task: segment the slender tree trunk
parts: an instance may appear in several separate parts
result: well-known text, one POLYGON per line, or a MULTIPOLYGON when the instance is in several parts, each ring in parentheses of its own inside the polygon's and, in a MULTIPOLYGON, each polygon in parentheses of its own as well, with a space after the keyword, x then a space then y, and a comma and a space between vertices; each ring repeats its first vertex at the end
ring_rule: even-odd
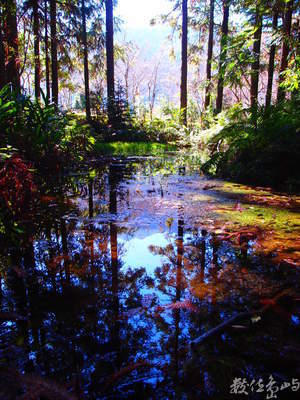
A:
POLYGON ((82 0, 82 38, 84 50, 84 70, 85 92, 85 97, 86 115, 87 121, 91 121, 90 97, 89 84, 89 75, 88 54, 87 34, 86 27, 86 15, 85 0, 82 0))
POLYGON ((113 106, 115 90, 114 83, 114 35, 113 12, 113 0, 106 0, 105 5, 106 3, 106 46, 107 68, 107 86, 108 108, 108 112, 109 122, 112 123, 114 118, 113 111, 113 106))
POLYGON ((56 4, 56 0, 50 0, 50 18, 51 40, 51 59, 52 81, 52 100, 54 104, 58 107, 58 70, 57 47, 57 23, 56 4))
POLYGON ((287 69, 288 65, 288 58, 290 50, 290 44, 289 42, 291 34, 291 28, 293 8, 293 0, 291 0, 286 4, 286 8, 284 16, 283 28, 282 49, 280 69, 278 84, 277 100, 278 102, 284 100, 286 94, 284 89, 280 86, 283 81, 283 72, 287 69))
MULTIPOLYGON (((267 109, 271 104, 272 94, 273 83, 274 71, 274 66, 276 50, 276 44, 272 44, 270 50, 268 68, 268 79, 266 96, 266 100, 265 105, 267 109)), ((278 21, 278 9, 275 9, 273 17, 272 29, 273 33, 275 33, 277 29, 278 21)))
POLYGON ((223 102, 224 80, 224 76, 226 68, 225 62, 226 62, 227 49, 226 48, 228 37, 229 14, 230 4, 230 0, 223 0, 223 16, 221 36, 220 51, 219 66, 218 81, 217 88, 216 109, 216 113, 220 113, 222 110, 223 102))
POLYGON ((188 67, 187 63, 188 43, 188 0, 182 0, 182 36, 181 59, 181 82, 180 101, 181 117, 181 121, 186 127, 187 123, 187 75, 188 67))
POLYGON ((46 85, 46 95, 49 100, 50 98, 50 70, 49 51, 49 46, 48 27, 48 0, 44 0, 44 14, 45 34, 44 40, 45 44, 45 65, 46 85))
POLYGON ((125 89, 126 101, 129 102, 129 61, 126 61, 125 68, 124 81, 125 79, 125 89))
POLYGON ((205 108, 206 110, 210 103, 211 93, 210 95, 211 87, 211 69, 213 50, 213 44, 214 22, 214 0, 210 0, 210 9, 209 24, 209 28, 208 49, 207 57, 206 76, 206 80, 205 101, 205 108))
POLYGON ((20 85, 19 62, 18 43, 18 39, 16 7, 16 0, 1 0, 2 9, 3 13, 4 35, 5 62, 6 68, 6 82, 12 84, 13 89, 20 91, 20 85))
POLYGON ((40 77, 41 73, 40 58, 40 36, 39 7, 39 1, 37 0, 33 0, 33 17, 34 45, 34 53, 35 75, 35 96, 37 100, 40 100, 40 77))
MULTIPOLYGON (((295 55, 296 59, 300 60, 300 19, 298 18, 296 22, 293 26, 293 30, 292 34, 294 38, 295 36, 296 42, 295 55)), ((291 97, 294 101, 297 98, 300 92, 300 88, 298 86, 297 90, 296 87, 291 94, 291 97)), ((298 64, 299 66, 299 63, 298 64)))
POLYGON ((258 94, 259 80, 260 58, 261 41, 262 29, 262 18, 258 5, 256 9, 254 25, 256 28, 254 35, 253 54, 254 59, 252 63, 251 70, 250 96, 252 113, 253 113, 253 119, 256 120, 256 116, 258 103, 258 94))
POLYGON ((2 21, 3 21, 2 17, 2 13, 1 11, 0 20, 0 88, 1 90, 6 83, 5 63, 5 54, 4 43, 3 30, 2 32, 3 25, 2 21))

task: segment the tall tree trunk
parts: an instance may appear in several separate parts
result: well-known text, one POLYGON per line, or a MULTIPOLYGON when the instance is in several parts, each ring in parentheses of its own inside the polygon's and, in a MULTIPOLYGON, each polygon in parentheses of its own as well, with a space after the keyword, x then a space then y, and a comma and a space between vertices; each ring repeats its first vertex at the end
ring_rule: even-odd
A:
POLYGON ((39 7, 39 1, 37 0, 33 0, 33 20, 34 42, 34 53, 35 75, 35 96, 38 101, 40 98, 40 77, 41 73, 40 68, 41 70, 40 61, 40 36, 39 7))
MULTIPOLYGON (((268 79, 266 96, 266 100, 265 105, 267 109, 271 104, 272 94, 273 83, 274 71, 274 66, 276 50, 276 45, 275 43, 271 45, 269 56, 268 71, 268 79)), ((273 18, 272 29, 273 33, 276 33, 278 22, 278 9, 276 8, 274 12, 273 18)))
POLYGON ((20 91, 20 85, 19 62, 18 43, 18 39, 16 7, 16 0, 2 0, 1 2, 3 14, 4 32, 4 45, 5 53, 6 75, 6 82, 12 84, 13 89, 20 91))
POLYGON ((1 90, 6 83, 5 63, 5 51, 4 46, 3 27, 3 20, 2 13, 1 11, 0 20, 0 88, 1 90))
POLYGON ((281 101, 285 99, 286 94, 284 89, 280 86, 283 81, 283 72, 287 69, 288 65, 288 57, 290 50, 290 44, 289 42, 291 34, 291 28, 293 8, 293 0, 290 0, 286 5, 283 24, 283 28, 282 49, 281 60, 279 77, 278 84, 277 101, 281 101))
POLYGON ((88 54, 87 36, 86 25, 86 15, 85 0, 82 0, 82 38, 84 50, 84 71, 85 93, 85 97, 86 115, 87 121, 91 121, 90 97, 89 86, 89 75, 88 54))
POLYGON ((213 50, 213 44, 214 22, 214 0, 210 0, 210 6, 209 25, 209 29, 208 48, 207 57, 206 76, 206 80, 205 101, 205 108, 206 110, 210 103, 211 93, 210 95, 211 87, 211 69, 213 50))
POLYGON ((50 70, 49 51, 49 46, 48 27, 48 0, 44 0, 44 15, 45 35, 44 39, 45 47, 45 66, 46 86, 46 95, 49 100, 50 98, 50 70))
POLYGON ((260 12, 259 6, 256 6, 254 25, 256 29, 254 33, 253 54, 254 59, 251 66, 251 72, 250 93, 251 107, 253 116, 253 120, 257 121, 256 120, 257 109, 258 103, 258 94, 259 80, 260 58, 261 41, 262 29, 262 16, 260 12))
POLYGON ((219 65, 218 78, 217 90, 216 107, 216 113, 220 113, 222 110, 223 102, 224 80, 224 76, 226 68, 225 61, 226 63, 227 47, 226 49, 228 38, 229 12, 230 6, 230 0, 223 0, 223 16, 221 36, 220 51, 219 65))
POLYGON ((113 111, 113 106, 115 90, 114 83, 114 35, 113 12, 113 0, 105 0, 106 8, 106 46, 107 68, 107 86, 108 108, 108 115, 110 123, 112 123, 114 118, 113 111))
POLYGON ((188 67, 187 63, 188 43, 188 0, 182 0, 182 36, 181 59, 181 82, 180 101, 181 117, 181 121, 186 127, 187 123, 187 73, 188 67))
POLYGON ((51 40, 51 60, 52 82, 52 100, 55 105, 58 106, 58 71, 57 48, 57 23, 56 4, 56 0, 50 0, 50 18, 51 40))
MULTIPOLYGON (((293 30, 291 34, 292 34, 296 41, 295 56, 296 59, 300 60, 300 19, 298 18, 293 26, 293 30)), ((296 87, 291 94, 291 97, 294 101, 297 98, 300 92, 300 88, 298 86, 297 90, 296 87)), ((299 66, 299 61, 298 64, 299 66)))

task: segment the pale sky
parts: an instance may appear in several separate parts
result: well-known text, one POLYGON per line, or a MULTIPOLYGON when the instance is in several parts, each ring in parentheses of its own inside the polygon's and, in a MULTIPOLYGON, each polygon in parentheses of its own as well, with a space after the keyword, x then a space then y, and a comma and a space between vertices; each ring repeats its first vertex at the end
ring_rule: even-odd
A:
POLYGON ((145 24, 149 26, 149 22, 152 18, 164 13, 168 12, 172 7, 172 3, 167 0, 119 0, 118 5, 115 12, 116 16, 121 17, 125 24, 130 26, 130 28, 138 28, 145 27, 145 24))

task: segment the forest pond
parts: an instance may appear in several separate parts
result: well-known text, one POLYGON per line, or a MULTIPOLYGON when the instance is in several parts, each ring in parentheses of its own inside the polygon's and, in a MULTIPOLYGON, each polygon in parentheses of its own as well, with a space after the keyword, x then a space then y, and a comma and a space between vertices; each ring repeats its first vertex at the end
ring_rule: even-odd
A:
POLYGON ((40 186, 40 197, 33 216, 29 213, 21 247, 10 243, 1 251, 0 268, 1 285, 0 302, 0 360, 2 367, 0 399, 22 398, 25 392, 41 393, 39 398, 72 399, 203 399, 244 398, 265 399, 271 374, 278 388, 278 398, 298 398, 300 391, 294 390, 300 374, 300 343, 299 238, 300 228, 299 197, 205 178, 200 172, 199 163, 191 157, 172 154, 161 157, 106 157, 88 162, 58 178, 49 177, 40 186), (232 322, 203 341, 199 337, 241 312, 249 312, 248 316, 232 322), (246 379, 248 395, 240 397, 232 392, 234 378, 246 379), (261 379, 265 385, 263 393, 253 383, 261 379), (281 385, 294 379, 294 385, 281 390, 281 385))

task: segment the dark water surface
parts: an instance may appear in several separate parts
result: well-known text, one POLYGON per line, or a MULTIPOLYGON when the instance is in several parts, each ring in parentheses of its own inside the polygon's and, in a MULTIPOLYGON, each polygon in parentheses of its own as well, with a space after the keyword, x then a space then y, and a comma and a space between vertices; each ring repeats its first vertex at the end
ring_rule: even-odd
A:
MULTIPOLYGON (((0 320, 0 362, 3 367, 0 399, 124 399, 204 399, 267 398, 267 387, 259 394, 253 383, 261 378, 267 384, 272 376, 279 387, 277 398, 299 398, 300 390, 280 389, 282 382, 300 378, 300 349, 299 338, 300 316, 299 268, 296 261, 299 250, 294 244, 300 229, 297 222, 284 227, 284 233, 293 236, 292 245, 278 239, 278 248, 285 243, 285 255, 278 260, 278 254, 258 252, 257 225, 248 227, 251 232, 240 231, 237 241, 227 240, 225 212, 230 206, 240 219, 253 209, 253 201, 244 206, 230 191, 220 191, 218 182, 209 181, 200 175, 198 165, 187 158, 172 156, 164 158, 113 158, 92 162, 79 170, 70 171, 63 179, 50 178, 42 186, 41 201, 34 219, 27 224, 28 230, 21 246, 8 246, 1 257, 1 313, 10 316, 11 321, 0 320), (258 310, 265 305, 271 306, 263 315, 255 315, 230 325, 201 345, 191 346, 201 335, 239 312, 258 310), (247 395, 230 394, 234 378, 247 379, 247 395), (283 290, 291 291, 279 304, 272 304, 272 298, 283 290)), ((272 204, 273 228, 265 234, 262 226, 259 232, 265 243, 279 222, 282 210, 272 204)), ((232 224, 240 230, 244 225, 238 219, 232 224)), ((256 217, 267 221, 267 217, 256 211, 256 217)), ((294 209, 291 214, 298 216, 294 209)))

